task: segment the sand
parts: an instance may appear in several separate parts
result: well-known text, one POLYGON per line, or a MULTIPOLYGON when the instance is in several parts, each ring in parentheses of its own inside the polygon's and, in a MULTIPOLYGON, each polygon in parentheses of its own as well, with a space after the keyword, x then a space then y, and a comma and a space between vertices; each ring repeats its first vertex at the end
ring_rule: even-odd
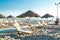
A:
MULTIPOLYGON (((0 34, 0 40, 60 40, 60 27, 59 29, 60 25, 59 27, 49 28, 50 29, 46 28, 45 29, 43 28, 36 28, 36 33, 33 34, 35 35, 23 37, 19 37, 16 33, 10 33, 6 34, 6 35, 2 33, 3 35, 0 34)), ((9 27, 1 27, 0 29, 4 29, 9 27)), ((27 23, 25 21, 26 25, 28 22, 29 25, 28 21, 27 23)), ((47 27, 46 25, 45 27, 47 27)), ((34 22, 35 24, 35 21, 34 22)), ((33 25, 33 22, 32 23, 33 25)))

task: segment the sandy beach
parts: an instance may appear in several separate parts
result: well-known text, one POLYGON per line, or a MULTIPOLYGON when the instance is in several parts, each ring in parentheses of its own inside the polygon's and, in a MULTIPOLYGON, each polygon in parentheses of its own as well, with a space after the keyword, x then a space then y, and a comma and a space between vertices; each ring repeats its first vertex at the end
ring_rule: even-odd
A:
MULTIPOLYGON (((7 21, 9 20, 5 21, 7 20, 1 21, 2 22, 2 24, 9 24, 7 26, 3 25, 1 25, 2 27, 0 29, 0 40, 4 40, 2 39, 9 40, 60 40, 60 25, 54 25, 56 26, 48 25, 49 26, 38 27, 40 26, 37 21, 31 21, 32 22, 30 23, 30 21, 21 21, 19 20, 20 21, 16 20, 14 21, 16 21, 19 23, 20 26, 21 24, 22 28, 25 28, 27 27, 23 27, 27 25, 32 26, 28 24, 30 24, 32 24, 34 29, 35 26, 35 34, 34 32, 32 36, 29 36, 21 37, 21 34, 19 37, 17 33, 18 32, 14 26, 12 25, 14 22, 13 20, 9 21, 11 20, 7 21)), ((24 29, 24 30, 25 30, 26 29, 24 29)))
POLYGON ((10 39, 15 40, 60 40, 60 29, 59 27, 59 31, 56 29, 41 29, 39 28, 35 30, 37 30, 37 31, 34 35, 30 36, 23 37, 19 37, 16 33, 10 33, 9 35, 9 33, 2 35, 0 35, 0 39, 6 39, 7 38, 9 40, 9 39, 12 40, 10 39))

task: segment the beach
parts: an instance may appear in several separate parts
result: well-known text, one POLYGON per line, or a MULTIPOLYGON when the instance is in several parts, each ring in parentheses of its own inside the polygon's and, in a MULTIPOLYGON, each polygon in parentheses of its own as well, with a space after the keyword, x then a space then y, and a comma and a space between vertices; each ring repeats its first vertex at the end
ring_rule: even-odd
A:
MULTIPOLYGON (((45 25, 41 27, 41 25, 38 23, 38 21, 40 22, 43 22, 39 20, 1 20, 1 24, 8 24, 8 25, 2 25, 0 26, 1 28, 0 28, 0 40, 4 40, 5 39, 5 40, 60 40, 60 25, 56 25, 54 24, 54 25, 51 25, 51 22, 50 25, 45 25), (34 29, 35 33, 33 33, 33 35, 30 36, 21 36, 21 35, 19 36, 17 33, 18 31, 12 24, 16 22, 17 21, 19 25, 23 28, 23 30, 25 30, 25 31, 28 30, 27 28, 27 24, 28 26, 31 26, 36 29, 34 29), (15 21, 15 22, 14 22, 15 21), (2 26, 2 27, 1 26, 2 26)), ((29 30, 31 30, 30 28, 29 30)), ((46 21, 45 21, 46 22, 46 21)), ((50 21, 49 22, 50 22, 50 21)))
MULTIPOLYGON (((58 32, 58 29, 41 29, 39 28, 35 30, 37 30, 37 31, 34 35, 30 36, 23 37, 19 37, 16 33, 7 33, 3 35, 0 34, 0 39, 6 39, 7 38, 9 40, 9 39, 12 40, 10 39, 15 40, 60 40, 60 27, 58 32)), ((10 30, 9 29, 9 31, 10 31, 10 30)))

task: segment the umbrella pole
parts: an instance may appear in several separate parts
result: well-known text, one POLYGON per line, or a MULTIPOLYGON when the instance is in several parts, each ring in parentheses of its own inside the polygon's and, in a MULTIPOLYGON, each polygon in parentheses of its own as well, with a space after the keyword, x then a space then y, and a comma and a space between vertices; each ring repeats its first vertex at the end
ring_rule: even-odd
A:
POLYGON ((47 25, 48 23, 48 17, 47 19, 47 25))
POLYGON ((29 21, 31 25, 31 17, 29 17, 29 21))

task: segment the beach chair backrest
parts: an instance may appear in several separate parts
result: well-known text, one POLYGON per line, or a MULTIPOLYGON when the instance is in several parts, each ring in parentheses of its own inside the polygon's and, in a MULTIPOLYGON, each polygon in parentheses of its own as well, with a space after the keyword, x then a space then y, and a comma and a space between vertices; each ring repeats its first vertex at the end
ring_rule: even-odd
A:
POLYGON ((17 23, 17 21, 13 24, 14 26, 18 31, 22 30, 21 26, 17 23))
POLYGON ((46 25, 48 24, 43 21, 41 22, 45 25, 46 25))
POLYGON ((38 23, 40 26, 44 26, 43 25, 39 20, 38 23))

